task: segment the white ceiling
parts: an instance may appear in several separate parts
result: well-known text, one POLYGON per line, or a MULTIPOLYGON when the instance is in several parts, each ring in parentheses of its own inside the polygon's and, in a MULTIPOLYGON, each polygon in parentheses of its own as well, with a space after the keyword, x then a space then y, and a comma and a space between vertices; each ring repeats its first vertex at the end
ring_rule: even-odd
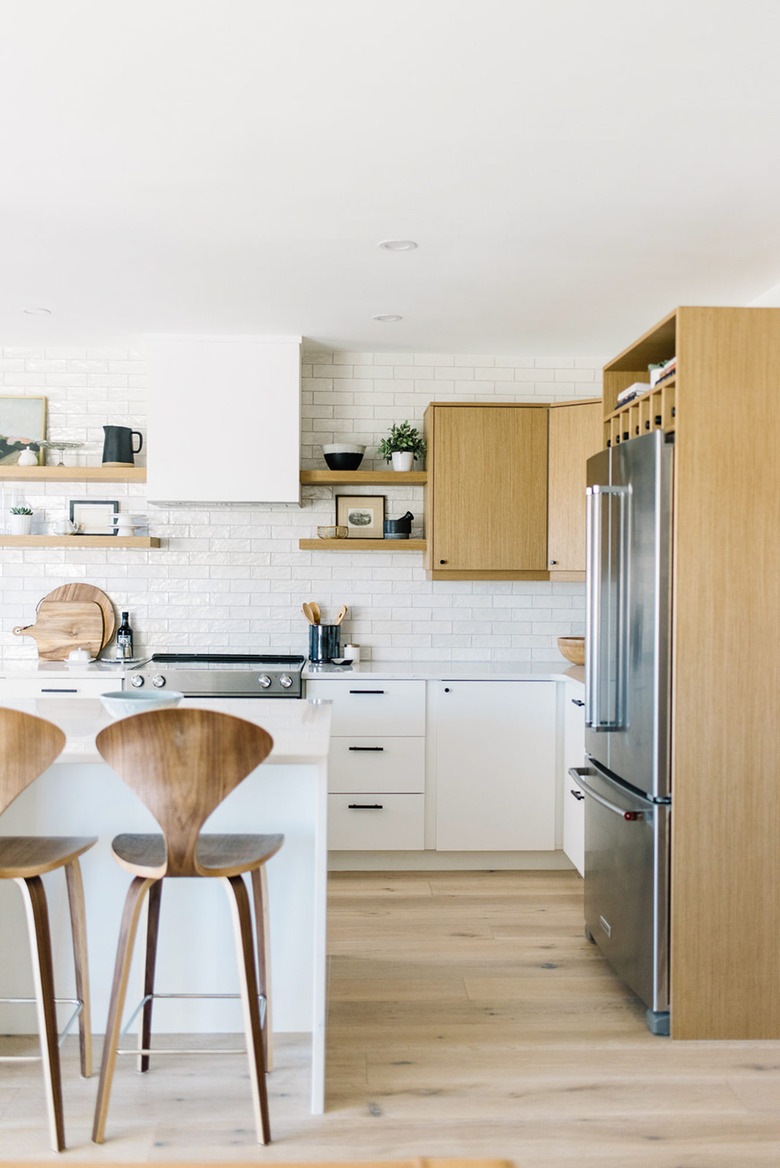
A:
POLYGON ((765 0, 413 0, 35 0, 4 0, 0 19, 0 344, 121 337, 149 332, 296 333, 333 348, 446 352, 609 356, 677 304, 746 304, 780 279, 780 6, 765 0), (417 251, 393 255, 376 247, 386 238, 414 238, 417 251), (377 313, 400 313, 400 323, 376 324, 377 313), (24 315, 22 306, 49 307, 48 317, 24 315))

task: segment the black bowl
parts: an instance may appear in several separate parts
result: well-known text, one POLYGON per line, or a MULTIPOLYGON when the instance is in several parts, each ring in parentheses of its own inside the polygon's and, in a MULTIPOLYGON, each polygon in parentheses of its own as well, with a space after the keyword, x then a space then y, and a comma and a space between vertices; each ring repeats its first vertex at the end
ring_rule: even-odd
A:
POLYGON ((357 470, 363 458, 363 453, 347 452, 340 452, 338 453, 330 453, 324 454, 324 458, 328 467, 334 471, 350 471, 357 470))

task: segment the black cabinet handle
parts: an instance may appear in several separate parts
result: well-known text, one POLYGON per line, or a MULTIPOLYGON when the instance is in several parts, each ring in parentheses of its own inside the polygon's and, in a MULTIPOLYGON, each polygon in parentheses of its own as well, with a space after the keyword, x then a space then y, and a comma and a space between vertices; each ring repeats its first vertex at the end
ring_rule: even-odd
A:
POLYGON ((41 693, 78 693, 78 688, 73 688, 47 687, 42 687, 41 693))
POLYGON ((583 801, 585 797, 583 793, 575 789, 571 789, 570 794, 574 796, 577 801, 583 801))
POLYGON ((440 563, 441 565, 445 565, 447 562, 447 560, 445 559, 440 559, 440 563))
POLYGON ((579 707, 584 707, 585 703, 583 700, 575 699, 571 699, 572 704, 579 707))
POLYGON ((383 752, 385 748, 378 746, 351 746, 347 749, 352 752, 383 752))
POLYGON ((347 809, 374 810, 383 810, 383 805, 379 804, 349 804, 347 809))
POLYGON ((382 695, 386 692, 380 689, 381 690, 350 690, 349 693, 357 695, 370 694, 382 695))

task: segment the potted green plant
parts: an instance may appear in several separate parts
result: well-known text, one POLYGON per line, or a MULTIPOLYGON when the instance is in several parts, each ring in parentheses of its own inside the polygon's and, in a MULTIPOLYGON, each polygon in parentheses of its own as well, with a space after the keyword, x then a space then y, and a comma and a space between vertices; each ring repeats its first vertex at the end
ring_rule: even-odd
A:
POLYGON ((30 535, 33 510, 26 506, 15 506, 10 509, 10 533, 13 535, 30 535))
POLYGON ((418 429, 406 420, 399 424, 393 424, 388 435, 382 439, 377 448, 377 454, 387 462, 392 462, 393 469, 399 471, 411 471, 414 459, 422 459, 425 455, 427 447, 423 438, 418 429))

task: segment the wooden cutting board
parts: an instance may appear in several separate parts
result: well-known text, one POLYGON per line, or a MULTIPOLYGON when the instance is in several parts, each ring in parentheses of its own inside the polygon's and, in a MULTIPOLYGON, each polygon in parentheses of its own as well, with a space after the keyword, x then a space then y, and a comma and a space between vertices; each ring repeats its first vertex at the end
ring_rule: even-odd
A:
POLYGON ((37 606, 38 610, 52 602, 72 601, 77 602, 93 602, 99 605, 103 614, 103 632, 101 649, 111 642, 115 634, 116 626, 116 618, 110 598, 99 589, 87 583, 75 582, 58 587, 42 599, 37 606))
POLYGON ((14 635, 29 636, 36 640, 39 658, 45 660, 65 660, 73 649, 83 648, 89 651, 91 657, 96 657, 102 647, 104 631, 103 611, 96 602, 51 602, 39 607, 35 624, 29 626, 13 628, 14 635))

